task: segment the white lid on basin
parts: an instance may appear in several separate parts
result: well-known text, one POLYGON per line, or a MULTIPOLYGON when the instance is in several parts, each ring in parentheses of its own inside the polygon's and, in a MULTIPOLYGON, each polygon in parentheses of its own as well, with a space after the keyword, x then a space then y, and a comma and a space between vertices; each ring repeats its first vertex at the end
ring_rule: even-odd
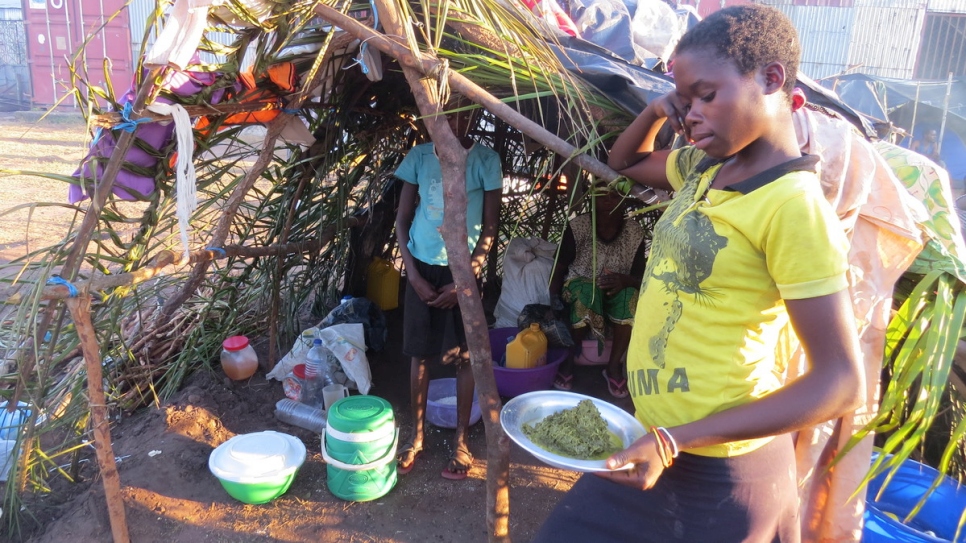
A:
POLYGON ((304 444, 294 436, 274 431, 263 431, 254 433, 238 435, 230 439, 215 449, 209 457, 209 469, 217 477, 237 483, 256 482, 288 475, 300 467, 304 461, 306 453, 304 444))

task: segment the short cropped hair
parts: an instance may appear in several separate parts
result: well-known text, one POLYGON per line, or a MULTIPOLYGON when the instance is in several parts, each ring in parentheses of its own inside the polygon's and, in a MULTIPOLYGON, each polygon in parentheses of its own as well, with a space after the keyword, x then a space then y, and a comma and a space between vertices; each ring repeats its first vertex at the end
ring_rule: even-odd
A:
POLYGON ((747 75, 771 62, 779 62, 784 66, 786 78, 783 91, 790 97, 795 85, 801 53, 801 49, 797 32, 792 23, 779 9, 762 5, 740 5, 725 8, 715 12, 688 31, 681 39, 674 50, 676 54, 697 50, 707 50, 724 59, 733 61, 741 75, 747 75))

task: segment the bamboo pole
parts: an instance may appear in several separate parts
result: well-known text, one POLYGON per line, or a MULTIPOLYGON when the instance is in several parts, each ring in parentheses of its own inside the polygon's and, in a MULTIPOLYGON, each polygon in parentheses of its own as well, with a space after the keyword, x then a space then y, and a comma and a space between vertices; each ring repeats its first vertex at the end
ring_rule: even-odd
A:
MULTIPOLYGON (((487 443, 486 514, 489 541, 509 543, 509 441, 498 419, 502 404, 497 392, 488 337, 488 329, 467 244, 466 210, 467 204, 465 173, 468 151, 461 145, 444 118, 436 114, 442 109, 435 87, 436 83, 447 84, 446 80, 437 82, 424 77, 422 72, 400 61, 438 154, 443 178, 444 214, 441 231, 457 293, 471 363, 471 367, 483 416, 487 443)), ((391 1, 377 0, 376 5, 380 20, 387 31, 395 35, 406 35, 407 31, 400 15, 391 1)))
POLYGON ((113 539, 114 543, 129 543, 129 537, 120 482, 111 441, 107 412, 106 399, 103 389, 103 378, 99 346, 90 315, 91 297, 84 292, 81 296, 67 299, 66 303, 74 322, 81 345, 87 371, 87 381, 88 395, 94 438, 94 446, 104 488, 113 539))

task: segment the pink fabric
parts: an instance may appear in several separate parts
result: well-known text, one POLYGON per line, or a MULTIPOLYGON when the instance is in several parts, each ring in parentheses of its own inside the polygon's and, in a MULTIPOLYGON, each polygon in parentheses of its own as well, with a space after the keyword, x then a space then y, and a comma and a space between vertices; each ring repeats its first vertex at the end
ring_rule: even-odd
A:
MULTIPOLYGON (((151 173, 137 172, 123 166, 114 181, 113 194, 123 200, 135 200, 151 194, 155 188, 154 170, 160 165, 156 153, 169 144, 174 131, 174 125, 169 122, 154 122, 136 125, 135 135, 143 144, 156 151, 152 154, 134 144, 126 155, 125 163, 145 169, 151 173)), ((114 135, 110 130, 98 129, 89 152, 72 176, 78 179, 78 183, 69 186, 68 201, 73 204, 92 196, 96 182, 101 177, 116 146, 114 135), (98 159, 97 166, 93 167, 94 159, 98 159)), ((180 97, 187 97, 198 93, 216 82, 218 75, 214 73, 169 70, 164 80, 163 88, 180 97)), ((136 96, 136 91, 133 87, 118 101, 122 105, 132 103, 136 96)), ((217 103, 224 97, 225 89, 220 89, 213 93, 209 103, 217 103)), ((156 101, 160 103, 174 103, 167 98, 159 97, 156 101)))
MULTIPOLYGON (((894 284, 919 253, 923 245, 920 224, 928 217, 922 204, 910 195, 875 149, 844 119, 806 107, 795 112, 796 131, 803 152, 820 155, 819 172, 824 192, 835 208, 851 241, 849 280, 866 374, 865 405, 850 416, 799 432, 796 445, 802 504, 802 540, 812 542, 860 541, 865 491, 855 492, 869 468, 872 448, 871 437, 856 447, 832 469, 828 469, 830 462, 855 431, 867 423, 876 410, 879 378, 894 284)), ((789 326, 779 348, 788 361, 787 379, 792 380, 804 372, 807 364, 804 353, 789 326)))

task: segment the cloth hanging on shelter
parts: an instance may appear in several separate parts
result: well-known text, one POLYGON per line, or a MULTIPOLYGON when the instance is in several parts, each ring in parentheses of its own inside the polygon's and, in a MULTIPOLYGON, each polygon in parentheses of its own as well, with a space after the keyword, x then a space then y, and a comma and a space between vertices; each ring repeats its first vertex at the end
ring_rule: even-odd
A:
POLYGON ((263 23, 269 19, 276 4, 273 0, 244 0, 240 2, 249 17, 241 18, 231 9, 231 3, 224 0, 175 0, 154 43, 145 55, 143 64, 147 67, 158 67, 171 66, 183 70, 189 66, 198 49, 208 24, 209 15, 228 25, 245 27, 263 23))
MULTIPOLYGON (((166 156, 161 152, 171 142, 175 127, 170 121, 149 122, 126 120, 115 129, 132 130, 136 137, 136 142, 128 151, 113 186, 114 195, 123 200, 136 200, 150 195, 155 190, 155 178, 160 162, 166 156)), ((78 179, 78 183, 69 186, 68 201, 74 204, 92 195, 95 187, 115 149, 117 141, 112 130, 102 128, 97 130, 88 153, 72 176, 78 179)), ((179 98, 191 97, 199 94, 216 83, 220 74, 207 72, 193 72, 169 70, 160 86, 164 93, 179 98)), ((208 103, 217 104, 224 98, 227 88, 216 88, 207 99, 208 103)), ((133 85, 119 101, 122 106, 133 104, 136 96, 136 90, 133 85)), ((161 94, 154 102, 164 104, 172 104, 176 101, 161 94)), ((130 115, 128 108, 124 108, 125 115, 130 115)))
POLYGON ((196 52, 207 27, 208 9, 213 4, 213 0, 176 0, 173 5, 155 42, 145 55, 143 63, 145 67, 157 67, 172 66, 182 70, 186 69, 196 52))
MULTIPOLYGON (((277 118, 285 109, 286 101, 283 97, 293 93, 297 90, 298 76, 293 62, 280 62, 270 66, 263 72, 256 74, 250 69, 240 74, 239 79, 243 88, 236 102, 252 106, 249 110, 229 115, 218 125, 218 127, 259 124, 266 124, 277 118)), ((312 145, 316 140, 299 117, 293 115, 280 135, 285 141, 306 145, 312 145)), ((211 129, 212 123, 207 117, 202 117, 195 123, 195 129, 203 134, 211 129)))
POLYGON ((955 275, 962 281, 966 282, 966 266, 963 261, 966 256, 966 245, 962 233, 962 228, 951 189, 950 180, 948 172, 920 154, 897 145, 882 141, 872 144, 895 173, 899 180, 911 194, 925 205, 929 216, 923 224, 927 238, 926 246, 908 270, 914 273, 925 274, 939 267, 955 275))
MULTIPOLYGON (((837 115, 806 107, 794 113, 797 136, 803 152, 820 156, 819 175, 825 195, 836 210, 851 241, 849 280, 866 377, 865 404, 849 416, 797 432, 796 450, 802 509, 802 540, 815 542, 860 541, 866 491, 855 492, 870 465, 872 437, 863 441, 832 468, 829 462, 855 432, 869 422, 877 407, 878 386, 894 285, 922 248, 922 224, 927 218, 924 206, 909 194, 885 161, 852 125, 837 115)), ((807 359, 791 327, 787 325, 779 345, 779 360, 788 360, 787 379, 792 381, 807 371, 807 359)))

